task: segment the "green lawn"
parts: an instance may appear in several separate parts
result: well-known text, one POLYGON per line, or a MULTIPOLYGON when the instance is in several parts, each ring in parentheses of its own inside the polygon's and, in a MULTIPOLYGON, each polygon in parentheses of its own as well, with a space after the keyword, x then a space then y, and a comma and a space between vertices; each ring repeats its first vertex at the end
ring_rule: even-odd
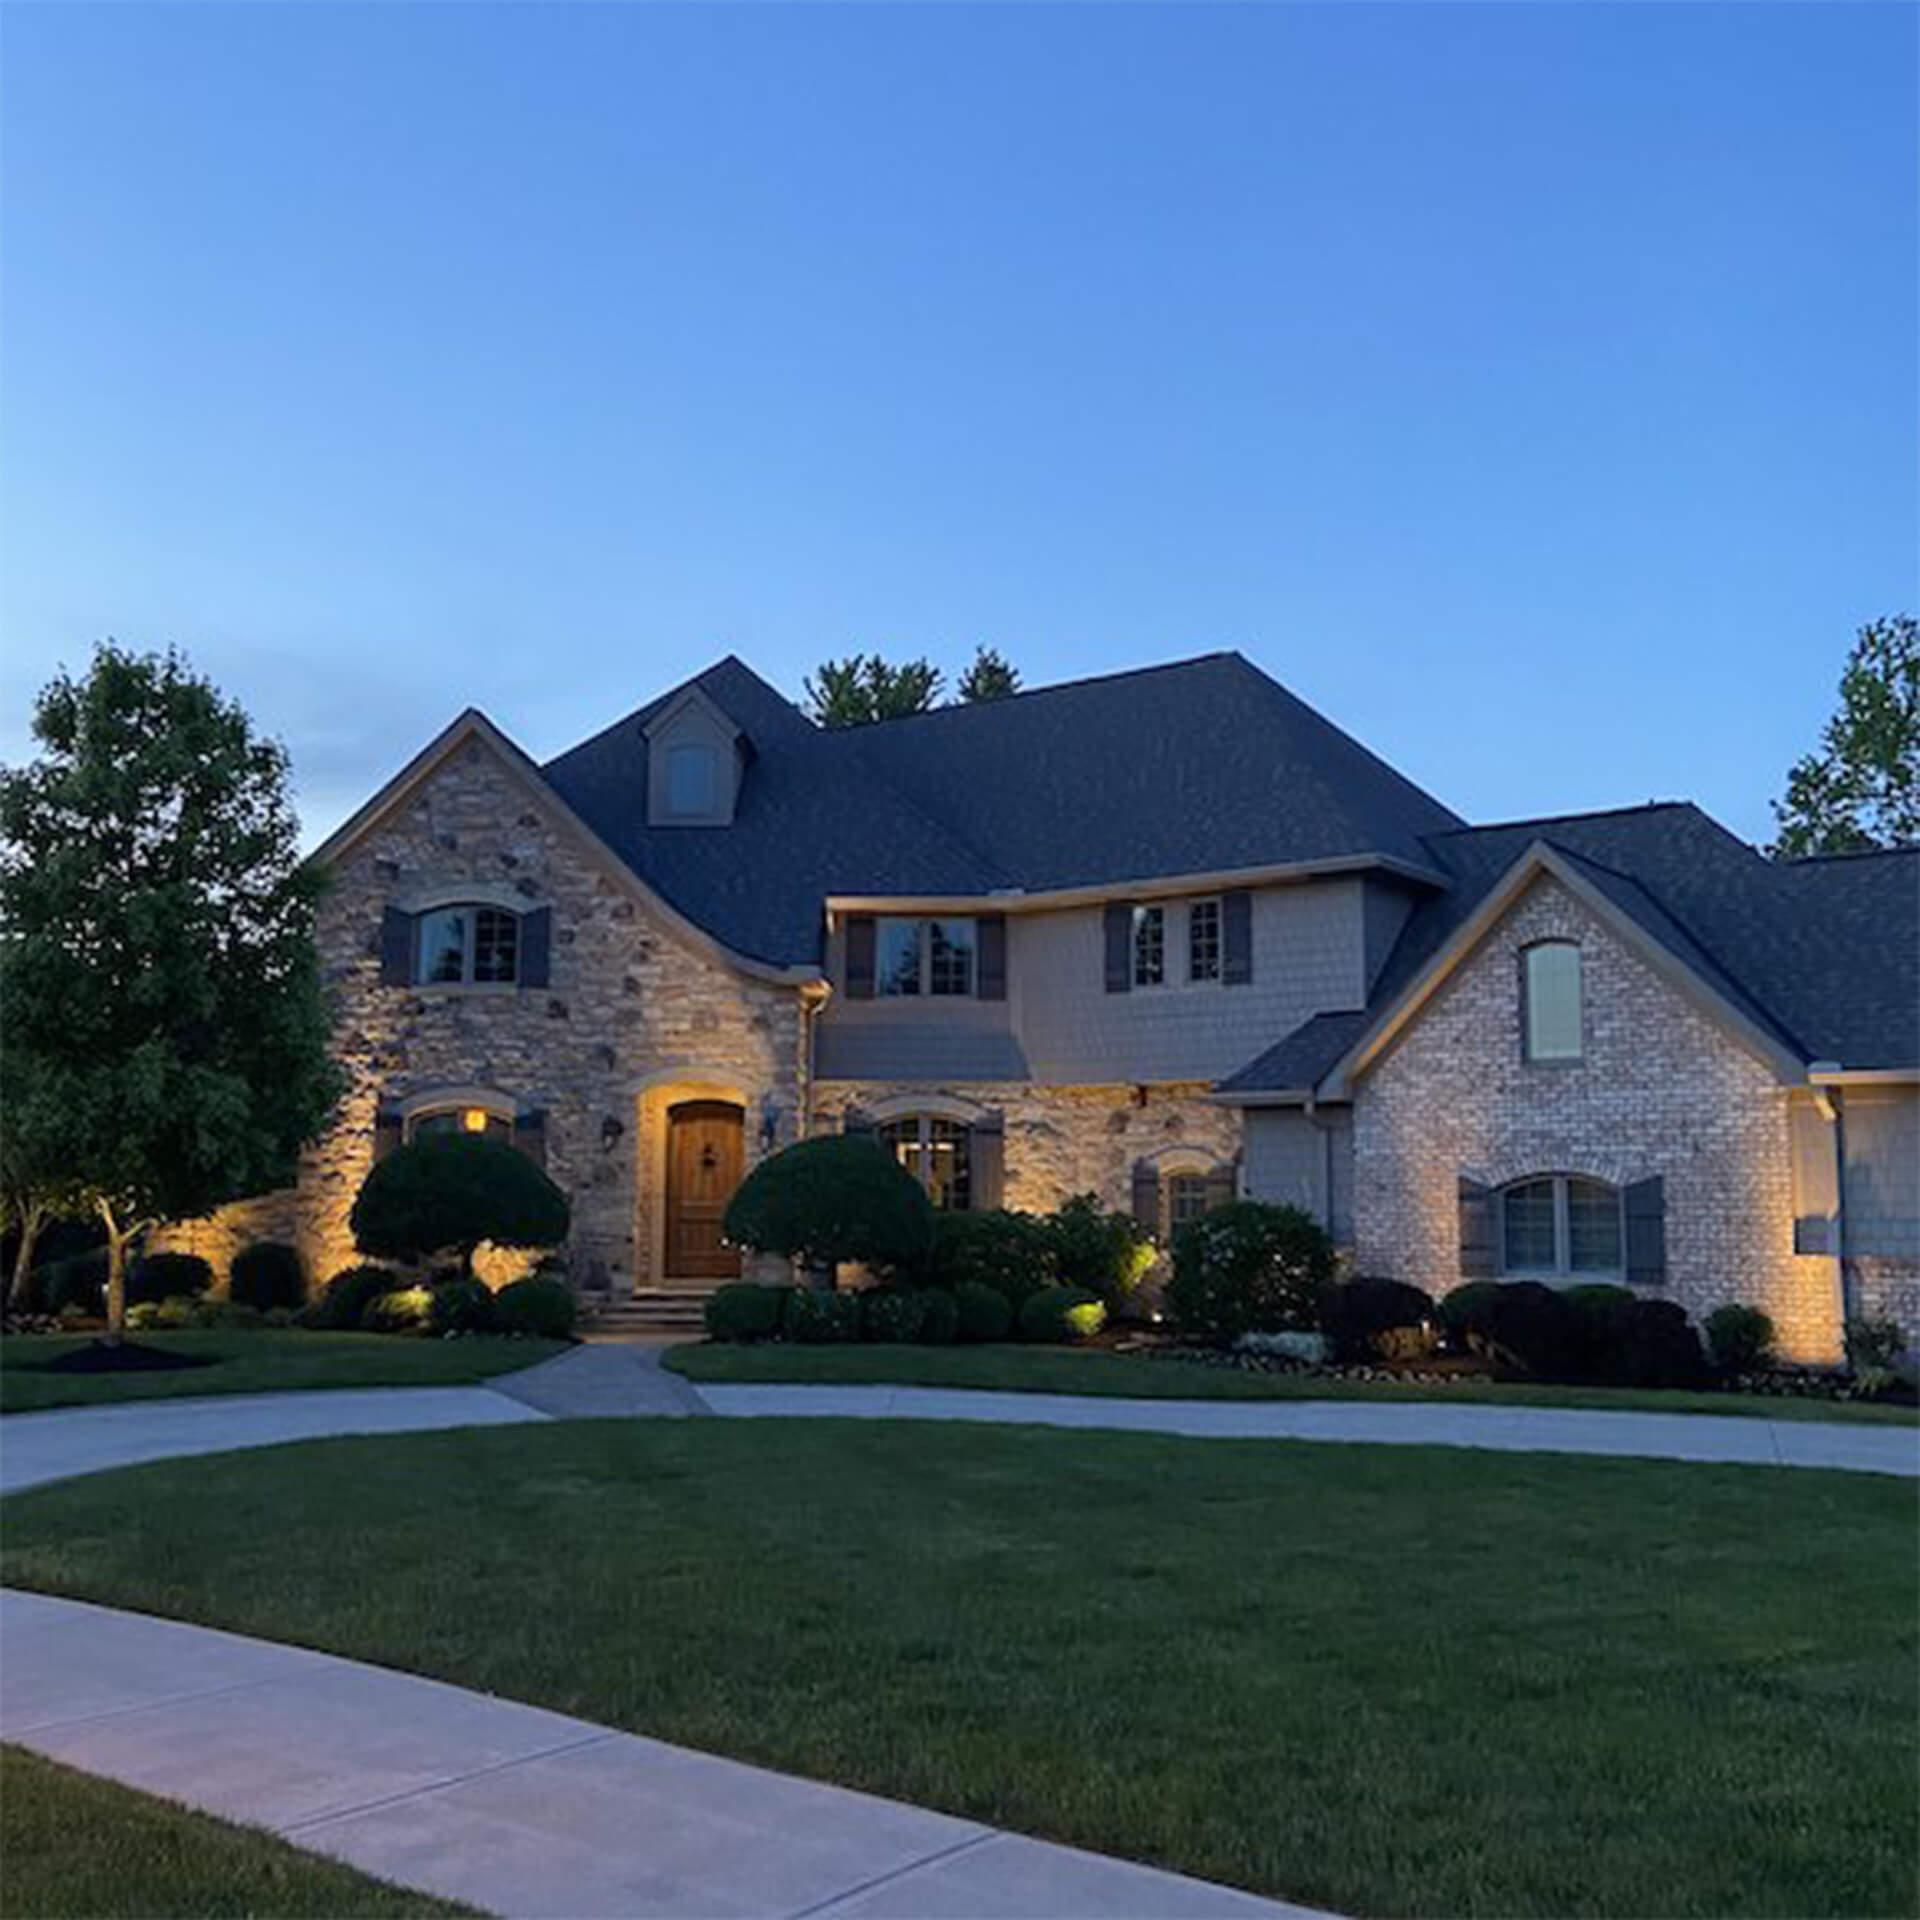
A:
POLYGON ((1062 1347, 982 1346, 722 1344, 694 1343, 669 1349, 664 1364, 695 1382, 813 1384, 878 1383, 1145 1398, 1212 1399, 1358 1399, 1553 1406, 1757 1416, 1777 1419, 1916 1424, 1920 1413, 1912 1408, 1818 1399, 1692 1391, 1534 1386, 1475 1379, 1444 1386, 1375 1382, 1246 1371, 1194 1362, 1062 1347))
POLYGON ((310 1644, 779 1767, 1359 1915, 1910 1915, 1915 1903, 1916 1624, 1915 1487, 1879 1476, 1519 1455, 813 1420, 576 1423, 322 1442, 129 1469, 10 1497, 0 1571, 7 1582, 310 1644))
POLYGON ((4 1910, 10 1920, 64 1916, 76 1920, 213 1920, 213 1916, 326 1916, 428 1916, 465 1914, 469 1909, 402 1890, 286 1844, 270 1834, 186 1810, 167 1801, 68 1769, 18 1747, 0 1746, 0 1865, 3 1869, 4 1910))
POLYGON ((143 1344, 212 1358, 215 1365, 149 1373, 64 1374, 36 1371, 44 1362, 86 1344, 91 1336, 8 1336, 0 1341, 0 1414, 129 1400, 316 1389, 469 1384, 524 1367, 564 1350, 565 1342, 483 1336, 444 1341, 365 1334, 262 1329, 139 1334, 131 1337, 143 1344))

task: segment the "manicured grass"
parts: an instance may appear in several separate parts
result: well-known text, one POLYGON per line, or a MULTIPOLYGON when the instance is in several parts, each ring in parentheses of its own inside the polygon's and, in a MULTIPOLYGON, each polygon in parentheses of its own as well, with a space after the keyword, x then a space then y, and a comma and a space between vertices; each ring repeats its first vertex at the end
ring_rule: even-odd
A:
POLYGON ((0 1574, 10 1582, 313 1645, 1024 1830, 1360 1915, 1883 1915, 1914 1911, 1916 1665, 1915 1488, 1872 1475, 1002 1428, 773 1420, 585 1423, 324 1442, 144 1467, 9 1498, 0 1574))
POLYGON ((1920 1424, 1920 1410, 1894 1406, 1782 1396, 1665 1390, 1536 1386, 1475 1379, 1444 1386, 1357 1381, 1252 1371, 1103 1351, 1009 1345, 938 1347, 882 1344, 818 1345, 696 1343, 671 1348, 663 1363, 694 1382, 812 1384, 880 1383, 1141 1398, 1429 1401, 1755 1416, 1774 1419, 1920 1424))
POLYGON ((208 1357, 217 1364, 169 1371, 66 1375, 35 1371, 48 1360, 86 1344, 92 1336, 9 1336, 0 1341, 0 1414, 132 1400, 317 1389, 469 1384, 529 1365, 564 1350, 566 1342, 482 1336, 452 1340, 430 1340, 356 1333, 332 1334, 293 1329, 129 1334, 142 1344, 208 1357))
POLYGON ((156 1920, 160 1917, 269 1916, 428 1916, 465 1914, 471 1910, 397 1888, 289 1845, 268 1833, 226 1822, 55 1764, 21 1748, 0 1745, 0 1860, 8 1920, 63 1916, 79 1920, 156 1920))

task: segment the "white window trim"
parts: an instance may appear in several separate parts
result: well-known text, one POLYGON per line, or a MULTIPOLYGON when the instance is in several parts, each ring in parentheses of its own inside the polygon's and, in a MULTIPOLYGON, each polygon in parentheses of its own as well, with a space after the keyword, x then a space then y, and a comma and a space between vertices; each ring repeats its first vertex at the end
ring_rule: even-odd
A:
POLYGON ((1551 1069, 1577 1067, 1585 1063, 1585 1023, 1586 973, 1584 952, 1580 942, 1559 935, 1528 942, 1520 951, 1521 1052, 1523 1064, 1551 1069), (1575 955, 1575 1007, 1576 1043, 1573 1052, 1541 1054, 1534 1049, 1532 956, 1547 949, 1566 949, 1575 955))
MULTIPOLYGON (((937 1110, 938 1103, 923 1100, 912 1104, 905 1110, 884 1118, 876 1114, 872 1115, 877 1135, 883 1129, 900 1127, 910 1122, 915 1126, 917 1150, 923 1169, 931 1164, 933 1142, 930 1122, 939 1122, 960 1128, 965 1165, 967 1205, 942 1211, 969 1212, 974 1211, 971 1122, 937 1110)), ((932 1188, 922 1176, 915 1175, 916 1182, 922 1186, 931 1203, 933 1197, 932 1188)), ((891 1151, 895 1143, 890 1141, 886 1145, 891 1151)))
POLYGON ((1169 903, 1158 901, 1133 902, 1129 919, 1129 947, 1128 952, 1130 989, 1137 992, 1160 992, 1173 984, 1169 950, 1169 903), (1144 981, 1141 977, 1139 942, 1141 931, 1148 914, 1158 914, 1160 931, 1160 979, 1144 981))
POLYGON ((1219 895, 1198 896, 1186 902, 1185 921, 1185 986, 1209 990, 1224 983, 1225 959, 1225 926, 1223 897, 1219 895), (1194 917, 1197 909, 1210 905, 1215 911, 1215 970, 1211 976, 1195 976, 1193 968, 1194 917))
POLYGON ((1624 1185, 1585 1173, 1538 1173, 1521 1175, 1494 1190, 1498 1213, 1496 1224, 1497 1271, 1499 1279, 1529 1280, 1560 1287, 1625 1284, 1626 1223, 1624 1185), (1509 1267, 1506 1258, 1505 1198, 1511 1189, 1550 1181, 1553 1187, 1555 1263, 1552 1267, 1509 1267), (1572 1268, 1569 1183, 1576 1180, 1608 1189, 1614 1196, 1621 1264, 1610 1268, 1580 1269, 1572 1268))
POLYGON ((426 993, 517 993, 521 987, 521 979, 526 902, 514 908, 467 893, 450 895, 435 906, 414 913, 412 968, 414 988, 426 993), (464 934, 462 977, 456 980, 430 980, 423 977, 422 941, 425 921, 432 913, 466 907, 474 910, 469 916, 464 934), (477 940, 477 916, 479 909, 509 914, 515 922, 514 973, 512 979, 483 981, 472 978, 477 940))

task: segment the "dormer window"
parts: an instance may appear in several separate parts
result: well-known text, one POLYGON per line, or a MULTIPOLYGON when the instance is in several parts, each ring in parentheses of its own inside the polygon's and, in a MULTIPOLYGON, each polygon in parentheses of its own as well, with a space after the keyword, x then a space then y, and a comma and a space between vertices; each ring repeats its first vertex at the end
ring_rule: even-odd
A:
POLYGON ((414 978, 418 984, 449 985, 512 985, 518 981, 520 938, 519 915, 497 906, 460 904, 440 907, 417 916, 414 978))
POLYGON ((714 747, 704 742, 670 746, 666 756, 668 812, 676 818, 709 818, 717 811, 719 779, 718 755, 714 747))

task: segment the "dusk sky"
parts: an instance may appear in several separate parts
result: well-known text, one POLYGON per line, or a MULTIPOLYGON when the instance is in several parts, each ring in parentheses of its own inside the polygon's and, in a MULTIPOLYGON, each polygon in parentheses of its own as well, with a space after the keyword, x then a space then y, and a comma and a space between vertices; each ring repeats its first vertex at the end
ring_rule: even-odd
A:
POLYGON ((1033 684, 1235 646, 1467 817, 1488 820, 1686 795, 1757 839, 1791 760, 1814 743, 1855 627, 1917 604, 1916 11, 1822 5, 731 6, 13 6, 5 22, 0 269, 0 760, 22 757, 33 690, 101 638, 183 649, 291 746, 309 838, 318 838, 469 703, 545 758, 729 650, 793 695, 821 657, 874 648, 961 669, 979 641, 1004 650, 1033 684))

